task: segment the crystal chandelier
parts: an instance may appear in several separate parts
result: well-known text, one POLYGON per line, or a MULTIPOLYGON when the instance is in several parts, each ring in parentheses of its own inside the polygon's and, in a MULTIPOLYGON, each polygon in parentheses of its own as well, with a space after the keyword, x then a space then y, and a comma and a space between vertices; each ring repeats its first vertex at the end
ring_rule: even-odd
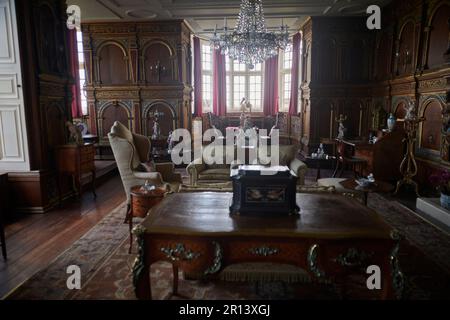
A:
POLYGON ((222 54, 226 55, 239 62, 247 65, 249 69, 253 69, 256 64, 264 62, 265 60, 278 54, 279 49, 285 50, 289 43, 289 35, 287 26, 281 24, 279 32, 275 33, 267 32, 262 5, 262 0, 242 0, 237 25, 235 30, 228 30, 225 17, 224 33, 218 36, 216 27, 211 43, 215 49, 220 49, 222 54))

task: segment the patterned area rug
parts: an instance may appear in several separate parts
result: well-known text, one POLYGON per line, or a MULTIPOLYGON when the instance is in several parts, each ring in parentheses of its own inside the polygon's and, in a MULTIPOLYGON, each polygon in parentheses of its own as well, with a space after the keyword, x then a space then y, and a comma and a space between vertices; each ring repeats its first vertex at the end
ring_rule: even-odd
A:
MULTIPOLYGON (((125 207, 121 205, 43 270, 39 272, 12 293, 7 299, 135 299, 131 278, 131 267, 135 256, 127 254, 128 244, 128 234, 127 225, 123 223, 125 207), (66 284, 66 268, 70 265, 78 265, 82 272, 82 290, 68 290, 66 284)), ((396 228, 405 236, 399 255, 400 264, 407 278, 407 285, 405 295, 406 299, 450 299, 450 237, 426 223, 396 202, 372 193, 369 198, 369 206, 378 211, 389 224, 396 228)), ((219 280, 205 282, 196 280, 187 280, 180 274, 179 296, 171 296, 171 266, 167 263, 155 263, 151 271, 153 299, 321 299, 339 299, 338 290, 332 285, 308 283, 307 279, 299 277, 295 283, 287 283, 275 280, 264 282, 234 282, 219 280)), ((349 297, 356 299, 371 299, 377 296, 365 289, 365 279, 354 277, 349 285, 349 297)))

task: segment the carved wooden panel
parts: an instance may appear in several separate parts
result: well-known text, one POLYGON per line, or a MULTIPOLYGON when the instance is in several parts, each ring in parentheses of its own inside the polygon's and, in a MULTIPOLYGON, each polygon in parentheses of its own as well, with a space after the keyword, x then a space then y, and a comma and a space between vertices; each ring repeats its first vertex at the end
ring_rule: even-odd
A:
POLYGON ((404 119, 406 115, 406 104, 403 102, 401 102, 397 104, 397 105, 394 109, 394 114, 397 119, 404 119))
POLYGON ((123 106, 119 104, 112 104, 112 103, 104 107, 99 117, 99 128, 101 128, 102 137, 106 139, 108 134, 115 121, 118 121, 128 128, 130 129, 129 120, 130 117, 127 109, 123 106))
POLYGON ((375 72, 377 79, 384 79, 388 77, 391 72, 391 62, 392 42, 387 33, 383 33, 381 36, 376 56, 377 61, 376 68, 375 72))
POLYGON ((359 137, 361 133, 360 131, 361 113, 361 102, 358 100, 353 100, 345 103, 344 109, 342 113, 347 116, 347 120, 344 122, 344 126, 347 128, 346 137, 353 138, 359 137))
POLYGON ((159 113, 163 115, 158 116, 158 121, 160 129, 160 135, 164 138, 168 138, 169 132, 174 130, 174 114, 171 108, 167 104, 163 103, 155 103, 147 109, 145 116, 145 135, 150 136, 154 133, 155 116, 154 118, 155 113, 159 113))
POLYGON ((432 68, 441 65, 445 63, 444 54, 448 47, 449 29, 450 9, 450 5, 443 5, 438 8, 432 20, 430 34, 429 50, 428 59, 428 67, 432 68))
POLYGON ((425 108, 423 115, 426 119, 422 124, 421 141, 421 147, 427 149, 435 150, 436 151, 440 151, 441 145, 441 139, 442 117, 442 111, 441 104, 437 101, 431 101, 425 108))
POLYGON ((368 75, 369 71, 368 66, 368 62, 370 55, 366 55, 365 52, 366 43, 361 39, 352 39, 352 41, 342 47, 341 77, 342 80, 352 82, 356 82, 368 79, 368 75))
POLYGON ((400 35, 399 40, 398 60, 397 73, 401 75, 402 74, 410 73, 414 71, 413 61, 414 61, 413 57, 414 53, 414 24, 412 21, 408 21, 403 27, 400 35))
POLYGON ((113 44, 107 44, 100 49, 99 56, 99 66, 100 80, 102 84, 106 85, 125 84, 128 80, 128 68, 127 64, 126 55, 122 48, 117 45, 113 44))
POLYGON ((317 130, 317 134, 319 138, 331 138, 330 135, 330 131, 331 109, 331 102, 329 101, 322 101, 318 106, 316 115, 317 119, 316 126, 317 130))
POLYGON ((65 144, 66 140, 65 117, 64 113, 62 110, 61 106, 56 103, 49 103, 44 107, 45 113, 46 128, 48 147, 51 151, 49 154, 51 160, 53 156, 53 150, 56 146, 65 144))
POLYGON ((35 25, 35 31, 38 42, 39 54, 38 53, 40 71, 43 73, 54 73, 59 74, 65 71, 64 41, 62 36, 61 27, 58 16, 57 7, 51 6, 45 2, 41 2, 35 9, 34 15, 36 20, 35 25))
POLYGON ((325 38, 320 41, 317 47, 317 80, 323 83, 334 83, 337 79, 337 71, 336 69, 338 64, 336 59, 337 55, 336 41, 331 38, 325 38))
POLYGON ((173 56, 172 49, 166 44, 161 42, 157 42, 152 44, 147 47, 144 53, 144 57, 145 79, 148 83, 164 83, 171 82, 175 80, 173 66, 173 56))

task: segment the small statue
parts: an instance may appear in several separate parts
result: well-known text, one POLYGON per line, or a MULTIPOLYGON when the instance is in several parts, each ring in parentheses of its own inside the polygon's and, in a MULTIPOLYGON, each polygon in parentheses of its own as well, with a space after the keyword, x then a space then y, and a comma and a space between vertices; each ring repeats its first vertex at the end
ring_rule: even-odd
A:
POLYGON ((158 139, 160 136, 160 126, 157 120, 154 121, 153 130, 152 139, 158 139))
POLYGON ((69 141, 70 143, 74 143, 77 145, 83 145, 83 141, 82 136, 80 129, 71 122, 69 121, 66 122, 66 127, 68 128, 69 134, 69 141))
POLYGON ((244 97, 244 99, 243 97, 240 103, 241 109, 241 111, 245 113, 246 112, 251 112, 252 106, 250 102, 244 97))
POLYGON ((342 114, 340 114, 340 117, 335 119, 335 121, 339 123, 338 132, 337 140, 338 139, 343 139, 345 136, 345 132, 346 134, 347 129, 344 127, 343 122, 347 120, 347 116, 345 116, 342 114))
POLYGON ((411 101, 409 102, 408 103, 408 108, 407 106, 406 111, 405 120, 412 120, 416 119, 415 110, 415 103, 411 101))
POLYGON ((170 152, 173 148, 175 143, 174 142, 172 138, 172 133, 174 132, 170 131, 169 134, 167 141, 168 145, 168 151, 170 152))

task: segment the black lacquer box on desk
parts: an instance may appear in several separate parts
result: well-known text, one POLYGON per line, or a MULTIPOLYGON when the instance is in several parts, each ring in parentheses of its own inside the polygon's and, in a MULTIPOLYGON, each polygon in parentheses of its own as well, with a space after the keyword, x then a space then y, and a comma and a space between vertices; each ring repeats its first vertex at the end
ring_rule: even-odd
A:
POLYGON ((232 203, 230 207, 230 213, 240 215, 248 214, 271 215, 291 215, 298 214, 300 209, 296 203, 296 192, 297 176, 293 174, 287 166, 275 166, 269 167, 258 165, 241 165, 231 171, 231 176, 233 187, 233 194, 232 203))

